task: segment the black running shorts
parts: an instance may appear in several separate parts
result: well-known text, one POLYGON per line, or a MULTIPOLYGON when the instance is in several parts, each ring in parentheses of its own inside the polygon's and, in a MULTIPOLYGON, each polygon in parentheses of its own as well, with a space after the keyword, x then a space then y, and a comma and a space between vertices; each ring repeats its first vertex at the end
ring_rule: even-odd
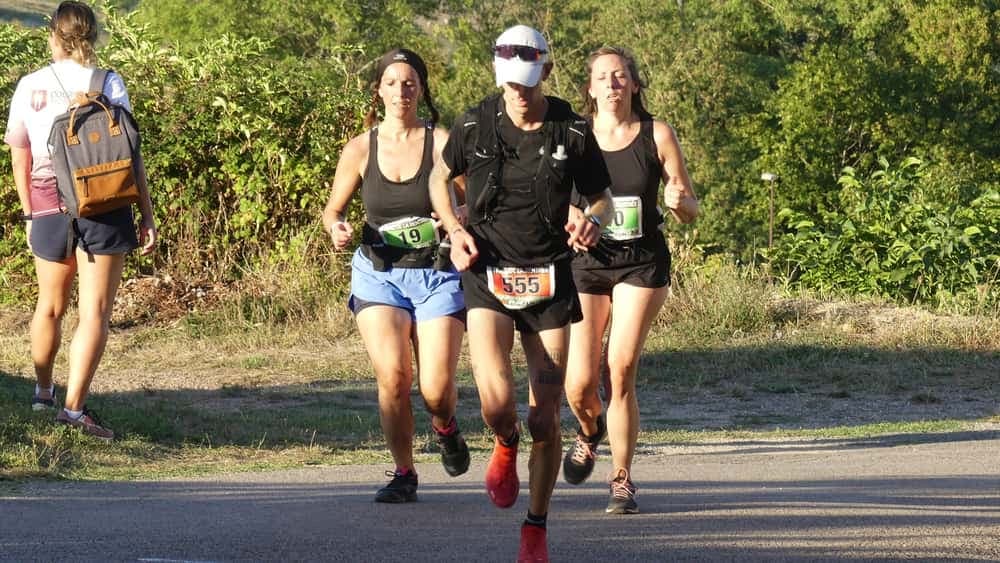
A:
POLYGON ((587 268, 573 267, 573 277, 577 290, 581 293, 599 295, 611 295, 615 285, 622 283, 644 288, 660 288, 670 284, 670 260, 668 255, 666 260, 651 262, 642 264, 596 268, 587 268))
POLYGON ((609 242, 603 239, 599 244, 588 252, 578 252, 572 261, 573 275, 579 293, 599 295, 611 295, 614 286, 620 283, 646 288, 660 288, 670 284, 671 257, 663 232, 655 231, 634 242, 622 243, 609 242))
POLYGON ((484 308, 499 312, 513 319, 517 331, 524 333, 534 333, 566 326, 572 323, 581 321, 583 317, 576 289, 574 284, 570 261, 564 260, 555 264, 555 286, 554 297, 546 301, 532 305, 524 309, 512 310, 504 306, 490 291, 486 275, 486 265, 477 263, 469 270, 462 273, 462 285, 467 310, 478 308, 484 308))

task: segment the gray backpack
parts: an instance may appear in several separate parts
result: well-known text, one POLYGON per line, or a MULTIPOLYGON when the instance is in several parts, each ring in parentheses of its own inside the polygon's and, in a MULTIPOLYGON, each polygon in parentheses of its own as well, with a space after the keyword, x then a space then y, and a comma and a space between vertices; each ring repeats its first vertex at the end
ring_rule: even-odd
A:
POLYGON ((74 218, 87 217, 115 210, 139 202, 139 194, 136 181, 140 142, 137 124, 129 111, 122 106, 111 102, 102 92, 109 71, 95 68, 88 92, 72 100, 69 110, 54 120, 48 141, 49 151, 57 179, 58 192, 64 212, 74 218))

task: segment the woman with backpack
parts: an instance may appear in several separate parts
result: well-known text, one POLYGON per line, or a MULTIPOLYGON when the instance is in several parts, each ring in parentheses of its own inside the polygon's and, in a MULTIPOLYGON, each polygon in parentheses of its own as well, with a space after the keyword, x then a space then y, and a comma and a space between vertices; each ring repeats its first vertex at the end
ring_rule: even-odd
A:
POLYGON ((396 469, 385 472, 391 481, 376 492, 374 502, 401 503, 416 501, 418 480, 413 457, 414 418, 410 392, 415 377, 412 359, 415 355, 419 388, 440 448, 441 461, 448 475, 456 476, 466 472, 470 461, 468 448, 458 428, 456 417, 457 391, 454 377, 465 326, 465 307, 458 275, 449 263, 441 264, 440 229, 429 200, 428 177, 432 166, 439 161, 448 132, 435 126, 439 116, 431 97, 426 65, 414 51, 395 49, 384 54, 377 63, 371 86, 371 108, 364 122, 369 130, 351 139, 343 148, 337 165, 331 194, 321 219, 337 250, 345 249, 353 239, 353 230, 346 212, 354 192, 360 190, 366 216, 359 246, 351 262, 351 291, 348 303, 369 354, 377 380, 380 423, 396 469), (426 103, 431 118, 428 122, 417 116, 420 102, 426 103), (383 118, 376 118, 381 105, 383 118))
MULTIPOLYGON (((106 213, 73 219, 65 212, 59 198, 55 173, 47 144, 54 119, 67 112, 75 96, 88 91, 95 68, 96 17, 92 9, 82 2, 64 1, 57 7, 50 21, 49 45, 53 63, 20 79, 13 98, 4 141, 11 147, 13 175, 22 208, 29 248, 34 255, 39 294, 31 325, 31 352, 37 383, 31 403, 33 410, 43 411, 57 406, 52 366, 61 341, 61 322, 67 307, 74 278, 78 280, 78 324, 70 345, 69 372, 64 403, 54 420, 106 441, 114 439, 114 432, 105 426, 86 405, 89 389, 106 344, 113 303, 121 280, 125 255, 139 246, 143 255, 152 252, 157 238, 151 202, 141 158, 134 165, 142 221, 137 234, 131 207, 127 206, 106 213)), ((102 92, 112 103, 131 108, 122 77, 109 71, 102 92)))

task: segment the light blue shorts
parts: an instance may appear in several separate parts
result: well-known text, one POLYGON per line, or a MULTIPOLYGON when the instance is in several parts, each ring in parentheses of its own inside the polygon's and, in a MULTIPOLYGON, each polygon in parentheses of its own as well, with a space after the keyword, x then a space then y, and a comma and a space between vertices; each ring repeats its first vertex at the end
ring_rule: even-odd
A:
POLYGON ((366 306, 375 304, 388 305, 406 310, 418 322, 445 316, 457 316, 464 312, 465 305, 460 283, 461 275, 454 271, 438 271, 431 268, 392 268, 384 272, 375 271, 371 262, 358 248, 352 259, 351 294, 347 306, 356 314, 366 306))

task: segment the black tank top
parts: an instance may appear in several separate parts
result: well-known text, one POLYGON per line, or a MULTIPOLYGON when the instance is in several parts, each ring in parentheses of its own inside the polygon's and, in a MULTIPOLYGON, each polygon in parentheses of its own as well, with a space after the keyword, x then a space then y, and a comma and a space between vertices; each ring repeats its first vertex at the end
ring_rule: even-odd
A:
POLYGON ((629 145, 622 149, 602 152, 612 180, 611 189, 613 196, 640 196, 642 203, 643 213, 642 217, 643 233, 647 233, 657 229, 662 220, 658 207, 657 197, 661 177, 660 164, 653 136, 653 121, 644 119, 640 124, 640 132, 629 145))
POLYGON ((428 181, 433 162, 434 126, 428 122, 425 128, 422 158, 418 171, 412 178, 398 182, 387 179, 382 173, 378 165, 378 127, 371 129, 368 161, 361 185, 361 194, 366 214, 362 235, 362 250, 373 263, 376 270, 384 271, 391 267, 404 268, 426 268, 432 266, 436 247, 406 249, 385 244, 378 228, 395 220, 410 217, 430 217, 433 209, 430 198, 428 181))
POLYGON ((662 174, 653 133, 653 120, 641 120, 639 134, 624 148, 612 151, 602 151, 612 182, 611 187, 612 196, 639 196, 642 207, 642 237, 631 241, 616 241, 602 236, 596 246, 585 253, 578 253, 574 261, 574 267, 589 268, 599 268, 647 263, 658 260, 666 260, 669 253, 661 228, 663 217, 658 206, 658 195, 662 174))

